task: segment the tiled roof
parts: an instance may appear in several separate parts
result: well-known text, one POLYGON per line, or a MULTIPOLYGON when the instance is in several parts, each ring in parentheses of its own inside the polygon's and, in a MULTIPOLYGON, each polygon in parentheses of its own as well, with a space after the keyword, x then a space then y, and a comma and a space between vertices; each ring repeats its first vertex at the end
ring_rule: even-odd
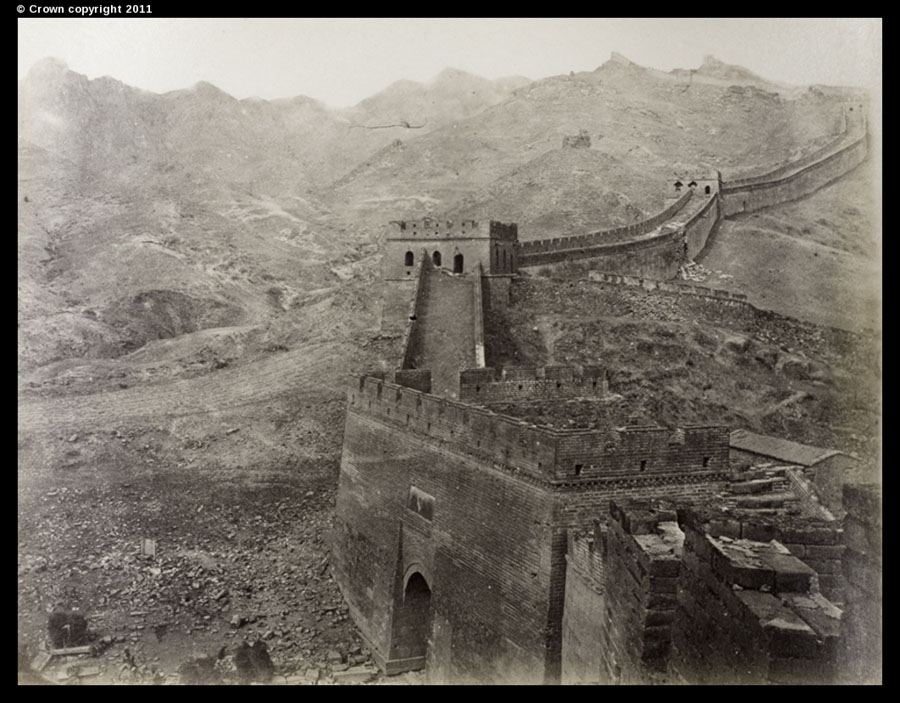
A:
POLYGON ((735 449, 762 455, 782 462, 804 466, 811 466, 829 457, 845 453, 831 449, 827 449, 805 445, 792 441, 759 434, 739 429, 732 432, 730 436, 730 446, 735 449))

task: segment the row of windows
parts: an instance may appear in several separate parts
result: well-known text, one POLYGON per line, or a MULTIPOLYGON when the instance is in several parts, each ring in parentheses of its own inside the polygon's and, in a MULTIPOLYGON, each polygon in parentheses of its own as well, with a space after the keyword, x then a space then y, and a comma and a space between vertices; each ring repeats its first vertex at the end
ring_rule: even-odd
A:
MULTIPOLYGON (((453 273, 463 273, 464 258, 462 254, 456 254, 453 258, 453 273)), ((405 255, 405 266, 410 267, 414 266, 414 253, 408 250, 405 255)), ((432 259, 435 266, 440 267, 442 264, 442 259, 441 254, 438 250, 433 253, 432 259)))
MULTIPOLYGON (((495 249, 494 254, 494 265, 496 269, 505 270, 507 266, 507 255, 506 250, 502 250, 502 268, 500 262, 500 250, 495 249)), ((455 254, 453 261, 453 269, 454 273, 463 273, 463 254, 455 254)), ((405 255, 405 267, 411 267, 414 265, 414 255, 412 251, 407 251, 405 255)), ((442 259, 440 251, 435 251, 432 256, 433 264, 439 268, 442 264, 442 259)))

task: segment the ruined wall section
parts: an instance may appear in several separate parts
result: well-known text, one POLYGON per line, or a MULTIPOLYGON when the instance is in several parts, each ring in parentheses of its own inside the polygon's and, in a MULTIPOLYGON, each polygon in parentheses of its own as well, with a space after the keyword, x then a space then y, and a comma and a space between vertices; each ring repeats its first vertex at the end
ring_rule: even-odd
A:
POLYGON ((675 510, 662 508, 657 501, 648 501, 642 504, 630 503, 623 509, 614 502, 610 504, 607 536, 606 601, 600 629, 602 641, 602 668, 600 673, 604 683, 641 684, 665 683, 671 639, 671 625, 675 617, 676 583, 680 569, 683 535, 677 524, 675 510))
POLYGON ((845 552, 843 556, 842 569, 847 583, 845 604, 841 630, 842 644, 840 655, 843 682, 859 684, 881 684, 883 673, 883 630, 882 617, 883 589, 882 584, 883 562, 883 528, 881 487, 873 484, 865 485, 848 485, 844 487, 844 506, 846 511, 844 535, 845 552))
POLYGON ((677 605, 673 623, 669 673, 674 680, 694 684, 822 684, 834 681, 841 611, 813 588, 814 572, 777 542, 764 542, 730 537, 719 530, 709 516, 688 509, 679 509, 678 519, 685 536, 682 565, 677 584, 677 605))
POLYGON ((670 282, 622 274, 606 273, 598 271, 589 271, 588 280, 600 283, 633 287, 639 287, 647 291, 658 291, 705 298, 712 298, 726 305, 732 305, 736 307, 744 307, 751 310, 757 309, 747 301, 747 296, 743 294, 692 284, 676 282, 670 282))

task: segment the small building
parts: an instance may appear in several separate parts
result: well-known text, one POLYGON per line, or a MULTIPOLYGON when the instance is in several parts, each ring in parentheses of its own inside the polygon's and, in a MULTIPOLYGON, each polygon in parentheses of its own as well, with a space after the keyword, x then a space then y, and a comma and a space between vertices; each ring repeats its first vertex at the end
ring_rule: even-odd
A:
POLYGON ((865 472, 865 468, 859 460, 841 451, 806 445, 792 441, 739 429, 730 433, 730 462, 733 466, 743 463, 757 464, 762 463, 778 463, 803 467, 808 478, 812 480, 822 501, 836 516, 842 514, 842 487, 844 483, 858 480, 865 472))

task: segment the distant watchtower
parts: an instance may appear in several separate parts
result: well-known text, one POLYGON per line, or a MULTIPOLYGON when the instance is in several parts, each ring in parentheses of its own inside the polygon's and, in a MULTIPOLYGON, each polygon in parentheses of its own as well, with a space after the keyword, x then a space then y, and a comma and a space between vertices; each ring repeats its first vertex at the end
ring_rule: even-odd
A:
POLYGON ((421 220, 392 222, 394 230, 386 239, 384 259, 384 279, 389 280, 402 280, 413 276, 414 268, 424 251, 433 265, 458 274, 470 273, 479 262, 486 275, 516 274, 517 270, 518 249, 517 224, 493 221, 479 222, 472 220, 463 220, 458 222, 442 221, 426 218, 421 220))

